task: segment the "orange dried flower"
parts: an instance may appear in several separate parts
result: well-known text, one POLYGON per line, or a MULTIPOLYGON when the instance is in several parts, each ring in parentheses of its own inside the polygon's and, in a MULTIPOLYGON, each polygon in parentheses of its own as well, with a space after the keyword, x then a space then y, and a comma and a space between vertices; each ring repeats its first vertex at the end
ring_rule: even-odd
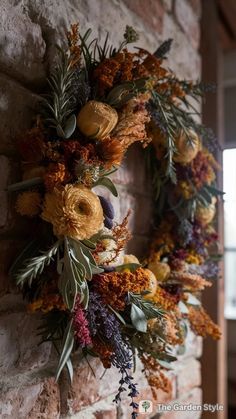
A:
POLYGON ((167 311, 172 310, 176 312, 179 312, 177 305, 179 301, 179 296, 170 294, 159 286, 158 286, 155 294, 152 298, 152 301, 163 308, 163 309, 167 311))
POLYGON ((16 211, 23 216, 25 216, 32 217, 37 215, 40 213, 41 207, 42 198, 39 192, 35 191, 25 191, 18 195, 16 203, 16 211))
POLYGON ((93 350, 98 354, 101 361, 105 369, 106 368, 110 368, 111 366, 111 357, 113 353, 112 348, 108 345, 110 344, 105 344, 98 339, 93 338, 93 350))
POLYGON ((119 165, 121 162, 124 155, 125 150, 121 143, 116 139, 108 137, 98 144, 98 153, 105 167, 109 169, 110 168, 114 165, 119 165))
POLYGON ((49 192, 53 190, 54 188, 55 187, 61 184, 63 184, 69 181, 70 177, 70 175, 67 170, 64 163, 50 163, 48 167, 46 174, 44 176, 44 183, 46 188, 49 192))
POLYGON ((174 272, 172 271, 170 276, 170 280, 176 280, 183 285, 183 287, 193 292, 200 291, 204 289, 205 287, 209 287, 213 284, 211 282, 206 280, 201 276, 196 274, 192 274, 187 272, 174 272))
POLYGON ((63 301, 62 297, 58 294, 47 294, 49 295, 44 295, 44 297, 36 300, 36 301, 27 305, 27 310, 32 313, 33 312, 40 311, 44 313, 47 313, 55 309, 62 311, 64 311, 67 309, 66 306, 63 301))
POLYGON ((158 363, 151 355, 147 354, 143 354, 141 357, 141 360, 144 366, 144 373, 148 382, 149 386, 150 385, 153 396, 154 399, 157 400, 157 390, 161 389, 165 392, 170 393, 172 389, 172 385, 170 381, 166 375, 164 373, 161 367, 158 363))
POLYGON ((221 332, 219 326, 213 322, 213 321, 210 317, 206 312, 203 307, 200 307, 196 308, 190 305, 189 310, 188 317, 192 330, 198 335, 205 337, 209 335, 210 336, 214 339, 217 340, 221 338, 221 332))
POLYGON ((67 32, 67 37, 70 53, 70 60, 71 66, 75 66, 76 65, 80 62, 81 56, 81 50, 79 44, 78 46, 79 38, 79 25, 78 23, 76 24, 72 24, 70 29, 71 30, 67 32))
POLYGON ((43 131, 41 125, 38 125, 29 130, 23 135, 19 138, 18 143, 18 148, 21 155, 24 161, 31 162, 39 162, 42 160, 45 155, 46 149, 45 139, 43 131))
POLYGON ((146 124, 150 121, 150 117, 148 112, 145 107, 145 103, 148 97, 144 98, 141 94, 140 97, 130 100, 123 108, 119 116, 118 122, 115 128, 112 132, 111 137, 119 140, 123 148, 126 149, 134 142, 139 141, 143 143, 143 147, 146 147, 151 140, 147 135, 146 124))
POLYGON ((148 289, 150 281, 148 273, 142 268, 138 268, 135 272, 112 272, 101 275, 97 275, 96 278, 95 286, 105 303, 110 305, 114 308, 118 310, 123 310, 125 307, 125 297, 128 292, 140 293, 141 292, 148 289))

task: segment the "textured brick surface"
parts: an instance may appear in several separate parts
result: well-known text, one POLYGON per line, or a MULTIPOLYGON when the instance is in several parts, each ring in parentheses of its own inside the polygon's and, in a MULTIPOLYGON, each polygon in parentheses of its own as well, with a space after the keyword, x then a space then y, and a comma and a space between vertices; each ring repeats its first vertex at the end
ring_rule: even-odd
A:
POLYGON ((38 99, 37 96, 27 89, 23 88, 20 84, 0 73, 0 119, 1 123, 0 138, 0 153, 10 153, 15 150, 15 144, 17 136, 21 133, 22 134, 31 124, 31 118, 38 99))
POLYGON ((141 0, 123 0, 124 2, 128 7, 128 8, 138 15, 148 26, 159 33, 162 33, 163 23, 164 9, 163 4, 161 0, 149 0, 146 2, 145 13, 144 12, 144 2, 141 0))
POLYGON ((5 392, 1 392, 0 399, 0 415, 1 419, 55 419, 59 418, 60 403, 59 396, 59 388, 53 379, 47 379, 38 384, 22 386, 17 388, 12 388, 5 392))
POLYGON ((175 0, 175 12, 177 20, 181 27, 188 37, 189 40, 192 44, 194 48, 198 48, 200 39, 200 28, 197 16, 188 1, 184 0, 175 0))

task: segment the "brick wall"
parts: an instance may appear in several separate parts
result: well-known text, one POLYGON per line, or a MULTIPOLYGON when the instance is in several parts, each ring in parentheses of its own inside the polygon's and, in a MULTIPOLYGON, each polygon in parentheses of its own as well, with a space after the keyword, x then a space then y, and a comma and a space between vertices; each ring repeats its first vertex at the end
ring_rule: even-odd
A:
MULTIPOLYGON (((116 371, 109 370, 101 380, 103 368, 97 360, 91 360, 96 379, 87 363, 78 363, 73 386, 69 386, 66 375, 62 376, 59 384, 55 384, 53 377, 56 359, 56 355, 49 344, 39 346, 36 331, 40 320, 39 316, 28 316, 25 311, 25 304, 6 276, 11 261, 25 242, 29 229, 34 228, 33 224, 19 219, 14 212, 14 202, 5 190, 7 183, 19 180, 20 168, 14 144, 16 136, 30 126, 32 116, 37 106, 38 94, 44 87, 47 70, 51 66, 55 42, 61 42, 65 28, 79 20, 82 32, 91 26, 95 34, 104 39, 107 30, 111 31, 111 39, 114 43, 121 38, 126 24, 134 26, 140 34, 140 45, 154 51, 162 39, 174 38, 173 49, 168 63, 180 76, 188 78, 198 78, 200 74, 199 33, 200 0, 25 0, 1 0, 0 9, 1 18, 0 39, 1 50, 0 61, 0 180, 1 184, 0 233, 1 237, 0 252, 0 395, 0 418, 5 419, 44 419, 52 419, 62 417, 108 419, 129 417, 128 403, 125 399, 118 408, 111 403, 116 389, 115 384, 116 371)), ((133 231, 133 238, 129 246, 129 250, 141 256, 147 247, 151 220, 150 189, 146 185, 151 183, 145 172, 143 158, 140 148, 135 146, 128 154, 122 168, 114 177, 120 193, 120 200, 115 203, 118 221, 130 207, 134 210, 129 224, 133 231)), ((200 380, 201 382, 200 365, 196 358, 201 355, 201 340, 190 334, 187 351, 176 364, 174 370, 170 372, 173 384, 172 394, 159 393, 158 403, 176 399, 188 402, 199 403, 201 399, 200 380)), ((139 383, 140 399, 153 398, 138 365, 135 379, 139 383)), ((168 412, 161 416, 166 419, 183 418, 190 419, 191 414, 168 412)))

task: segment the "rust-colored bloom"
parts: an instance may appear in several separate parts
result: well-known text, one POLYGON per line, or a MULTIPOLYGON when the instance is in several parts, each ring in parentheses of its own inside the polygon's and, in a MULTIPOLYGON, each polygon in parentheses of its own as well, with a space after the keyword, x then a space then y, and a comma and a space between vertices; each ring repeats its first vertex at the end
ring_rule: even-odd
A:
POLYGON ((209 287, 213 284, 211 282, 206 280, 201 276, 196 274, 192 274, 187 272, 174 272, 172 271, 170 276, 170 280, 178 281, 183 287, 193 292, 204 290, 205 287, 209 287))
POLYGON ((101 361, 103 365, 106 369, 111 367, 111 358, 113 354, 112 348, 107 343, 105 344, 97 338, 93 338, 93 348, 94 352, 98 354, 101 361))
POLYGON ((41 207, 42 198, 39 192, 33 191, 25 191, 18 195, 16 203, 16 211, 23 216, 25 216, 32 217, 37 215, 40 213, 41 207))
POLYGON ((44 183, 46 188, 49 192, 53 190, 54 188, 55 187, 65 183, 69 181, 70 177, 70 175, 67 170, 65 164, 61 163, 52 163, 50 164, 49 164, 48 168, 44 176, 44 183))
POLYGON ((76 24, 72 24, 70 29, 71 30, 67 32, 67 38, 69 47, 70 55, 70 63, 72 67, 73 67, 79 63, 81 58, 81 49, 79 45, 78 46, 79 40, 79 27, 78 23, 76 24))
POLYGON ((63 301, 62 297, 58 294, 47 294, 49 295, 44 295, 44 296, 27 305, 27 310, 32 313, 33 312, 40 311, 44 313, 47 313, 55 309, 62 311, 66 311, 66 306, 63 301))
POLYGON ((190 305, 189 309, 188 318, 192 329, 196 334, 200 336, 205 337, 208 335, 212 337, 212 338, 216 340, 220 339, 221 335, 221 332, 219 326, 214 323, 210 317, 206 312, 203 307, 198 307, 196 308, 190 305))
POLYGON ((148 99, 149 98, 145 96, 141 95, 136 98, 129 101, 123 108, 119 116, 118 122, 115 128, 111 133, 111 137, 119 140, 123 148, 126 149, 133 143, 137 141, 141 142, 144 148, 151 140, 147 137, 146 124, 150 121, 150 117, 145 107, 145 104, 148 99))
POLYGON ((162 390, 167 393, 170 393, 172 389, 172 385, 170 381, 166 375, 164 373, 160 365, 156 359, 154 359, 151 355, 144 353, 146 354, 142 354, 141 358, 140 358, 144 366, 144 373, 149 384, 150 385, 153 397, 156 400, 158 397, 157 390, 161 389, 162 390))
POLYGON ((108 137, 105 139, 101 142, 100 141, 97 148, 98 152, 98 153, 105 167, 109 168, 113 166, 114 165, 119 165, 121 162, 123 158, 125 152, 125 148, 122 145, 118 140, 113 138, 108 137))
POLYGON ((68 236, 80 240, 87 239, 98 232, 102 228, 103 222, 103 211, 98 197, 89 189, 82 185, 74 185, 68 184, 64 187, 59 187, 54 189, 52 193, 46 193, 43 210, 41 215, 44 220, 52 223, 55 236, 68 236))
POLYGON ((40 162, 43 158, 45 156, 46 148, 45 139, 43 131, 39 123, 38 125, 29 130, 23 135, 19 138, 18 147, 21 155, 24 161, 31 162, 40 162))
POLYGON ((151 299, 152 301, 162 308, 167 311, 172 310, 178 312, 179 310, 177 306, 178 303, 180 298, 179 295, 173 295, 169 293, 165 290, 159 286, 157 286, 157 289, 155 294, 151 299))
POLYGON ((118 310, 123 310, 125 307, 125 298, 128 292, 140 293, 141 291, 148 290, 150 282, 150 278, 146 270, 142 268, 138 268, 135 272, 112 272, 96 276, 94 285, 100 295, 105 303, 110 305, 118 310))

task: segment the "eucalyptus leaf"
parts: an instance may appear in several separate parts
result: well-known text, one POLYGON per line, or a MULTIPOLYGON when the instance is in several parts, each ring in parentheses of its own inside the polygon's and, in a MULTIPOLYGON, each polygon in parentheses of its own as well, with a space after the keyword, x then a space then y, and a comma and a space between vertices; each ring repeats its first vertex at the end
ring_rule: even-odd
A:
POLYGON ((136 330, 145 333, 147 332, 147 320, 144 313, 138 306, 133 303, 131 305, 131 312, 130 314, 132 323, 136 330))
POLYGON ((56 128, 57 135, 62 138, 65 138, 65 133, 62 127, 60 126, 62 125, 57 125, 56 128))
POLYGON ((107 177, 100 177, 93 185, 93 187, 97 186, 101 186, 106 187, 116 198, 118 195, 118 193, 116 188, 113 182, 107 177))
POLYGON ((66 139, 70 138, 70 137, 73 133, 75 131, 76 125, 76 118, 75 114, 72 114, 67 120, 64 127, 64 134, 66 139))
POLYGON ((108 304, 109 309, 113 312, 123 325, 126 325, 126 323, 123 317, 114 309, 109 305, 108 304))
POLYGON ((200 306, 201 304, 201 302, 192 294, 188 293, 188 297, 187 304, 196 306, 200 306))
POLYGON ((206 185, 205 187, 212 195, 216 196, 220 195, 222 196, 226 193, 222 191, 211 185, 206 185))
POLYGON ((158 359, 157 359, 159 364, 164 368, 170 370, 172 370, 174 367, 170 362, 158 359))
POLYGON ((26 189, 31 188, 38 185, 43 184, 43 178, 41 177, 36 177, 31 179, 25 180, 9 185, 8 188, 7 188, 9 192, 13 192, 26 189))
POLYGON ((57 369, 56 376, 56 381, 58 381, 60 375, 62 370, 67 363, 70 358, 73 349, 74 343, 74 336, 72 330, 72 326, 73 320, 71 320, 68 325, 65 331, 63 340, 62 345, 62 350, 57 369))

